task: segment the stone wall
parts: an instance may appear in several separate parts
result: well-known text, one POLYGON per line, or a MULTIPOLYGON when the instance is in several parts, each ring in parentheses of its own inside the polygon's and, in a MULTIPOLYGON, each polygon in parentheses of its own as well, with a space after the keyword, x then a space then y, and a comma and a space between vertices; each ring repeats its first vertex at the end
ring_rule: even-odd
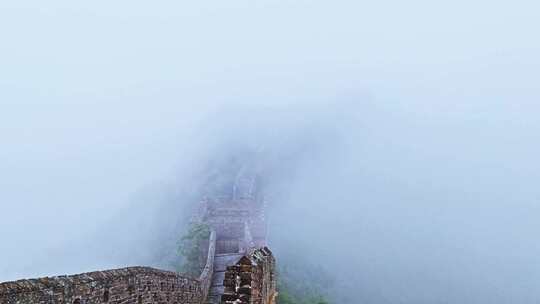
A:
POLYGON ((212 231, 210 237, 206 264, 199 278, 195 279, 172 272, 145 267, 132 267, 113 270, 101 271, 68 276, 49 277, 37 279, 21 280, 13 282, 0 283, 0 304, 92 304, 96 303, 125 304, 198 304, 205 303, 207 298, 212 279, 216 241, 216 232, 212 231))
POLYGON ((199 277, 199 281, 203 292, 202 299, 207 299, 209 290, 212 283, 212 278, 214 271, 214 259, 216 251, 216 232, 212 229, 209 240, 209 245, 207 253, 207 259, 206 264, 199 277))
POLYGON ((255 184, 237 182, 233 199, 217 198, 203 200, 198 211, 193 219, 194 223, 206 223, 212 230, 208 244, 208 250, 201 249, 201 265, 206 254, 206 263, 199 278, 191 278, 172 272, 145 267, 136 267, 94 272, 70 276, 51 277, 0 283, 0 304, 92 304, 96 303, 129 304, 200 304, 207 303, 209 291, 214 289, 218 292, 211 295, 212 303, 220 303, 249 304, 274 304, 276 295, 275 260, 271 252, 266 246, 266 223, 264 213, 265 204, 262 198, 253 188, 255 184), (229 261, 229 255, 235 258, 229 261))
POLYGON ((0 284, 0 303, 5 304, 90 304, 99 303, 124 304, 170 303, 201 304, 206 297, 200 280, 181 276, 173 272, 159 270, 147 267, 130 267, 121 269, 93 272, 70 276, 49 277, 37 279, 22 280, 0 284))
POLYGON ((225 288, 221 303, 226 304, 273 304, 277 295, 276 285, 275 264, 275 260, 272 253, 266 246, 262 248, 253 250, 248 254, 241 258, 235 265, 227 267, 223 284, 225 288))
POLYGON ((239 252, 245 253, 249 248, 266 246, 266 223, 264 213, 264 202, 242 198, 234 200, 218 199, 207 199, 201 202, 201 207, 198 214, 197 220, 208 225, 217 232, 217 245, 216 252, 219 254, 239 252))

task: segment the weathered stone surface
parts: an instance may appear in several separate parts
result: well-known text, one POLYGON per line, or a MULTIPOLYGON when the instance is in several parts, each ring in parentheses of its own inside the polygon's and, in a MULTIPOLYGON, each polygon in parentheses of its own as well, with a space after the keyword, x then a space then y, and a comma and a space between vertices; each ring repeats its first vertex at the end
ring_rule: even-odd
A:
POLYGON ((76 303, 82 304, 105 303, 123 304, 168 303, 175 303, 198 304, 203 302, 205 295, 200 280, 181 276, 173 272, 159 270, 146 267, 131 267, 121 269, 93 272, 70 276, 51 277, 0 283, 0 303, 5 304, 58 304, 63 303, 67 304, 76 303))
POLYGON ((224 283, 225 293, 222 297, 222 304, 242 303, 257 304, 271 304, 275 302, 275 298, 277 294, 275 272, 275 260, 271 252, 267 247, 252 250, 238 261, 236 265, 227 267, 224 283))

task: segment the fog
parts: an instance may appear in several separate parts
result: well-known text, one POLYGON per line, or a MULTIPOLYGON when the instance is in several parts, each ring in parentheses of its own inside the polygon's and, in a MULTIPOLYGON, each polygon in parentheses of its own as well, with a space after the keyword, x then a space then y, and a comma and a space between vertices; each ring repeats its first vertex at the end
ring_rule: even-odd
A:
POLYGON ((137 265, 168 268, 178 239, 199 196, 206 174, 214 165, 251 155, 264 165, 269 205, 270 245, 280 261, 294 265, 300 260, 327 273, 333 283, 327 288, 335 303, 538 303, 540 299, 540 186, 540 90, 539 4, 532 1, 381 1, 199 1, 187 3, 175 1, 94 1, 87 3, 56 1, 2 1, 0 10, 0 281, 137 265))

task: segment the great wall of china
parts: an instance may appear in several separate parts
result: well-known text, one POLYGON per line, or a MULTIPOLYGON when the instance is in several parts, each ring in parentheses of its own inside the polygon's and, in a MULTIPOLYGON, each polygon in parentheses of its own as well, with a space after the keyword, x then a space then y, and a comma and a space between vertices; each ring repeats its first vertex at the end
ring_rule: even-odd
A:
POLYGON ((75 275, 27 279, 11 282, 0 283, 0 304, 95 304, 99 303, 122 304, 226 304, 275 304, 277 294, 274 256, 267 246, 266 234, 265 201, 259 190, 256 177, 239 174, 233 184, 230 196, 206 198, 202 200, 193 221, 207 225, 211 232, 207 247, 202 254, 206 257, 206 263, 199 277, 194 278, 178 273, 146 267, 130 267, 119 269, 91 272, 75 275))

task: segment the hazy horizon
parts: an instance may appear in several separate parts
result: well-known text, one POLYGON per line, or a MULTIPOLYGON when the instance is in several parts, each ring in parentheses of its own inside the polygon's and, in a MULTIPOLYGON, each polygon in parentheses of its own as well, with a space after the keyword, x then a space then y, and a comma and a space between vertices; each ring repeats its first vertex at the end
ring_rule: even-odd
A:
POLYGON ((6 1, 0 4, 0 243, 0 281, 144 264, 157 267, 171 254, 189 209, 198 200, 197 189, 210 162, 246 151, 260 151, 269 173, 271 248, 285 262, 301 249, 307 262, 322 268, 335 279, 331 290, 337 302, 396 303, 532 303, 540 302, 540 186, 540 90, 540 41, 535 39, 540 23, 540 5, 532 1, 473 1, 433 2, 416 0, 408 2, 314 1, 153 2, 131 1, 78 3, 62 0, 48 1, 6 1))

